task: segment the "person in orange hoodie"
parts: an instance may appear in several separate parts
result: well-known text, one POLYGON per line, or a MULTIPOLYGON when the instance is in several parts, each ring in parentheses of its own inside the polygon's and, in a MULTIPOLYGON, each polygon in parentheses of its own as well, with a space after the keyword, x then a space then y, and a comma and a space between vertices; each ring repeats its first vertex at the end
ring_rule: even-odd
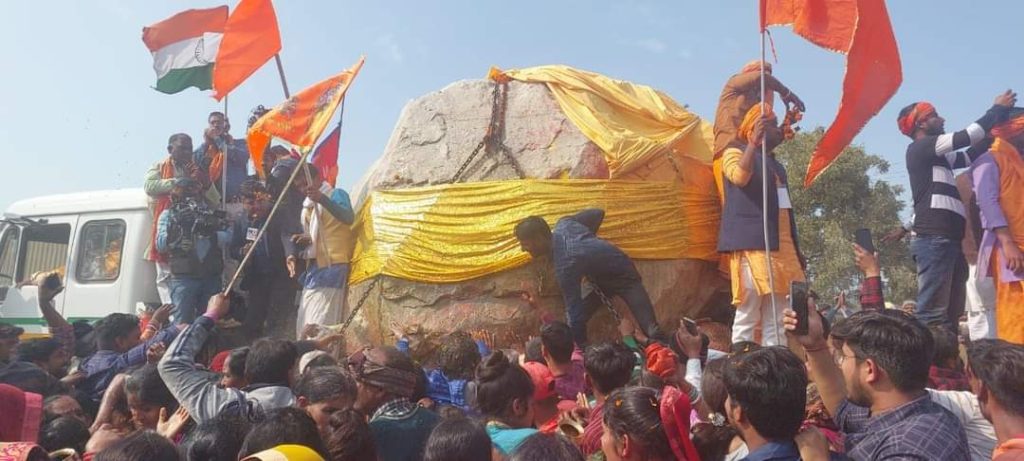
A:
POLYGON ((977 396, 983 416, 994 425, 997 443, 992 455, 993 460, 1003 461, 1024 460, 1024 393, 1021 389, 1021 383, 1024 383, 1024 346, 997 339, 985 339, 972 342, 967 351, 968 363, 968 377, 972 391, 977 396))

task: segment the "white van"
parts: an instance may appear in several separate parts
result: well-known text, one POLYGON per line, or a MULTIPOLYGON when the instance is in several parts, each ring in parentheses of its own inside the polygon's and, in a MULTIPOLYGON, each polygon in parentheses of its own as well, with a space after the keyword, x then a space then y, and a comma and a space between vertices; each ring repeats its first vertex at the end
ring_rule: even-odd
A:
POLYGON ((95 320, 114 312, 135 313, 140 304, 160 304, 155 283, 155 266, 144 258, 152 230, 152 219, 147 206, 147 198, 142 189, 115 190, 46 196, 15 202, 0 216, 0 321, 22 326, 29 333, 45 333, 45 323, 38 308, 35 285, 18 286, 37 272, 57 270, 62 273, 65 290, 54 300, 56 309, 71 322, 82 319, 95 320))

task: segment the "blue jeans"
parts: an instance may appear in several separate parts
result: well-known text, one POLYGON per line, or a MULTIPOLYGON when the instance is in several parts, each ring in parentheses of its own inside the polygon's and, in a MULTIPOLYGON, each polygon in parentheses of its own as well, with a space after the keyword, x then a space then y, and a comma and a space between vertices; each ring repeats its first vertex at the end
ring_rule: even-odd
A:
POLYGON ((940 236, 930 235, 920 235, 915 237, 911 245, 911 251, 917 267, 918 294, 915 315, 920 322, 929 325, 940 325, 956 331, 959 317, 964 311, 968 268, 962 252, 961 242, 940 236))
POLYGON ((219 275, 202 278, 198 277, 178 277, 172 276, 169 282, 172 302, 175 306, 173 316, 175 322, 179 324, 190 324, 196 317, 198 312, 205 312, 206 305, 211 297, 221 290, 221 279, 219 275))
MULTIPOLYGON (((650 338, 664 341, 665 338, 657 323, 653 305, 646 290, 640 280, 636 281, 613 291, 606 288, 600 288, 609 299, 618 296, 626 303, 641 330, 650 338)), ((599 310, 606 307, 597 292, 591 292, 583 301, 582 309, 567 309, 567 323, 570 327, 575 343, 583 349, 588 344, 587 335, 587 325, 591 317, 599 310)))

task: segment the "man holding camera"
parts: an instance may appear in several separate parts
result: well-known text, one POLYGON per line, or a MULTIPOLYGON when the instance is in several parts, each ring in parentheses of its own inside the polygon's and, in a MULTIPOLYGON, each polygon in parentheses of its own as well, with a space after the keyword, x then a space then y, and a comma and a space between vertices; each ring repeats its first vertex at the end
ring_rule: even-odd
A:
POLYGON ((170 270, 170 294, 172 302, 175 306, 174 319, 178 324, 190 324, 194 319, 199 308, 206 305, 210 297, 220 291, 223 266, 221 243, 229 241, 229 233, 223 231, 223 218, 201 199, 202 184, 190 178, 179 178, 172 189, 170 206, 160 214, 157 224, 156 249, 165 257, 170 270))
POLYGON ((170 206, 172 190, 180 180, 189 179, 203 185, 205 199, 210 204, 220 203, 220 197, 216 189, 210 187, 207 176, 193 158, 193 145, 191 137, 183 133, 176 133, 169 138, 167 147, 168 157, 154 164, 147 173, 145 177, 144 190, 149 199, 149 206, 153 221, 150 244, 146 252, 146 259, 155 262, 157 277, 156 283, 161 302, 165 304, 172 302, 168 282, 170 275, 165 256, 156 249, 157 221, 162 212, 170 206))

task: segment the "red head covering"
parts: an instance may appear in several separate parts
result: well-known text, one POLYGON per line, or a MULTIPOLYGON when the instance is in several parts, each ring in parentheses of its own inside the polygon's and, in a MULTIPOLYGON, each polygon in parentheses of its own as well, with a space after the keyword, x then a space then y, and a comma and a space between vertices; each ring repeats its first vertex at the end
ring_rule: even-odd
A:
POLYGON ((933 105, 927 102, 918 102, 908 114, 898 119, 898 126, 901 132, 907 136, 912 136, 913 133, 918 122, 935 113, 935 109, 933 105))
POLYGON ((659 343, 652 343, 645 348, 647 370, 663 379, 667 379, 675 375, 678 365, 677 356, 672 350, 659 343))
POLYGON ((522 367, 530 377, 534 387, 533 400, 538 402, 543 401, 555 395, 556 395, 555 386, 555 380, 553 374, 547 366, 543 364, 535 362, 525 362, 522 367))
POLYGON ((0 384, 0 409, 2 409, 2 417, 0 417, 0 441, 7 442, 36 442, 42 417, 42 397, 38 394, 25 392, 16 387, 5 384, 0 384))
POLYGON ((700 457, 690 438, 690 415, 692 407, 689 397, 674 387, 666 386, 662 391, 659 408, 660 418, 671 449, 677 460, 690 461, 699 461, 700 457))
POLYGON ((216 354, 212 359, 210 363, 210 370, 218 373, 222 373, 225 371, 224 368, 227 359, 231 352, 231 350, 225 350, 216 354))
POLYGON ((1024 133, 1024 109, 1020 108, 1014 108, 1011 112, 1008 120, 993 127, 990 132, 993 137, 1008 140, 1012 139, 1024 133))

